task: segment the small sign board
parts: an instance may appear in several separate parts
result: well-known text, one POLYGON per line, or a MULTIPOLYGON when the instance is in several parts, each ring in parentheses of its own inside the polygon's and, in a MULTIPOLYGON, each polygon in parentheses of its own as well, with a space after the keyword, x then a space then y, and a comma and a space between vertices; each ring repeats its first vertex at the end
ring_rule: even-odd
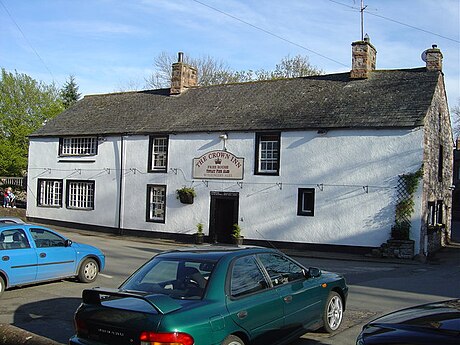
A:
POLYGON ((194 179, 224 179, 243 180, 244 164, 244 158, 240 158, 227 151, 221 150, 215 150, 206 153, 199 157, 193 159, 193 166, 192 175, 194 179))

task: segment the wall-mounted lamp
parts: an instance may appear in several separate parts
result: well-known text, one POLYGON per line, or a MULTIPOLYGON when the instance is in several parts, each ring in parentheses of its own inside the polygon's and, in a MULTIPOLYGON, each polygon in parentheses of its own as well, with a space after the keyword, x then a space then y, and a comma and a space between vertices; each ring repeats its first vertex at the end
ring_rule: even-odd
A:
POLYGON ((219 137, 223 142, 223 150, 226 151, 227 151, 226 144, 227 138, 228 140, 228 135, 225 133, 219 136, 219 137))

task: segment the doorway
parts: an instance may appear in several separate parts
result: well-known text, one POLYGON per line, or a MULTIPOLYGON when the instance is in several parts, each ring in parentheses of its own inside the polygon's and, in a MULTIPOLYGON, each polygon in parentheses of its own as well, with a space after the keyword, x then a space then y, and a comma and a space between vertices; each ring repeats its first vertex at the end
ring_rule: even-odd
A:
POLYGON ((210 227, 209 231, 210 237, 210 241, 217 243, 233 243, 232 233, 233 231, 233 224, 238 223, 239 193, 235 192, 211 192, 210 213, 210 227))

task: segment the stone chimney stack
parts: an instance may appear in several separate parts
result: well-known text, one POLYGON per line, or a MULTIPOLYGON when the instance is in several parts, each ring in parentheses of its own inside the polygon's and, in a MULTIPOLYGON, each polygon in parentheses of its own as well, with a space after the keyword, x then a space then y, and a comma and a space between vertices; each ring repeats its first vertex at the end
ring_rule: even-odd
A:
POLYGON ((442 71, 442 64, 443 56, 441 52, 437 47, 437 45, 433 44, 431 49, 427 49, 422 55, 422 59, 426 62, 426 69, 429 71, 442 71))
POLYGON ((371 71, 375 70, 376 66, 376 54, 377 52, 375 48, 370 42, 369 36, 366 34, 363 41, 357 41, 352 43, 352 69, 350 75, 351 79, 367 79, 369 76, 371 71))
POLYGON ((170 94, 175 95, 180 94, 184 91, 189 88, 197 85, 197 69, 183 62, 183 53, 179 51, 178 56, 178 62, 172 64, 172 76, 171 83, 170 94))

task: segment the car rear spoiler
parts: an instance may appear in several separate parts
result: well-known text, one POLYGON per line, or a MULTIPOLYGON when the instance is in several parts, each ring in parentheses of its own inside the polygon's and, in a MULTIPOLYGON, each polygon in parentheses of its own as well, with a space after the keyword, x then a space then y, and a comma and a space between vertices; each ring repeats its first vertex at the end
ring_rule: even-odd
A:
POLYGON ((124 298, 134 298, 142 300, 146 302, 152 306, 156 311, 164 315, 180 309, 182 308, 182 305, 167 295, 157 294, 146 295, 129 292, 126 292, 114 289, 106 289, 94 288, 92 289, 87 289, 83 290, 82 295, 82 299, 84 304, 100 305, 103 300, 107 298, 113 297, 124 298))

